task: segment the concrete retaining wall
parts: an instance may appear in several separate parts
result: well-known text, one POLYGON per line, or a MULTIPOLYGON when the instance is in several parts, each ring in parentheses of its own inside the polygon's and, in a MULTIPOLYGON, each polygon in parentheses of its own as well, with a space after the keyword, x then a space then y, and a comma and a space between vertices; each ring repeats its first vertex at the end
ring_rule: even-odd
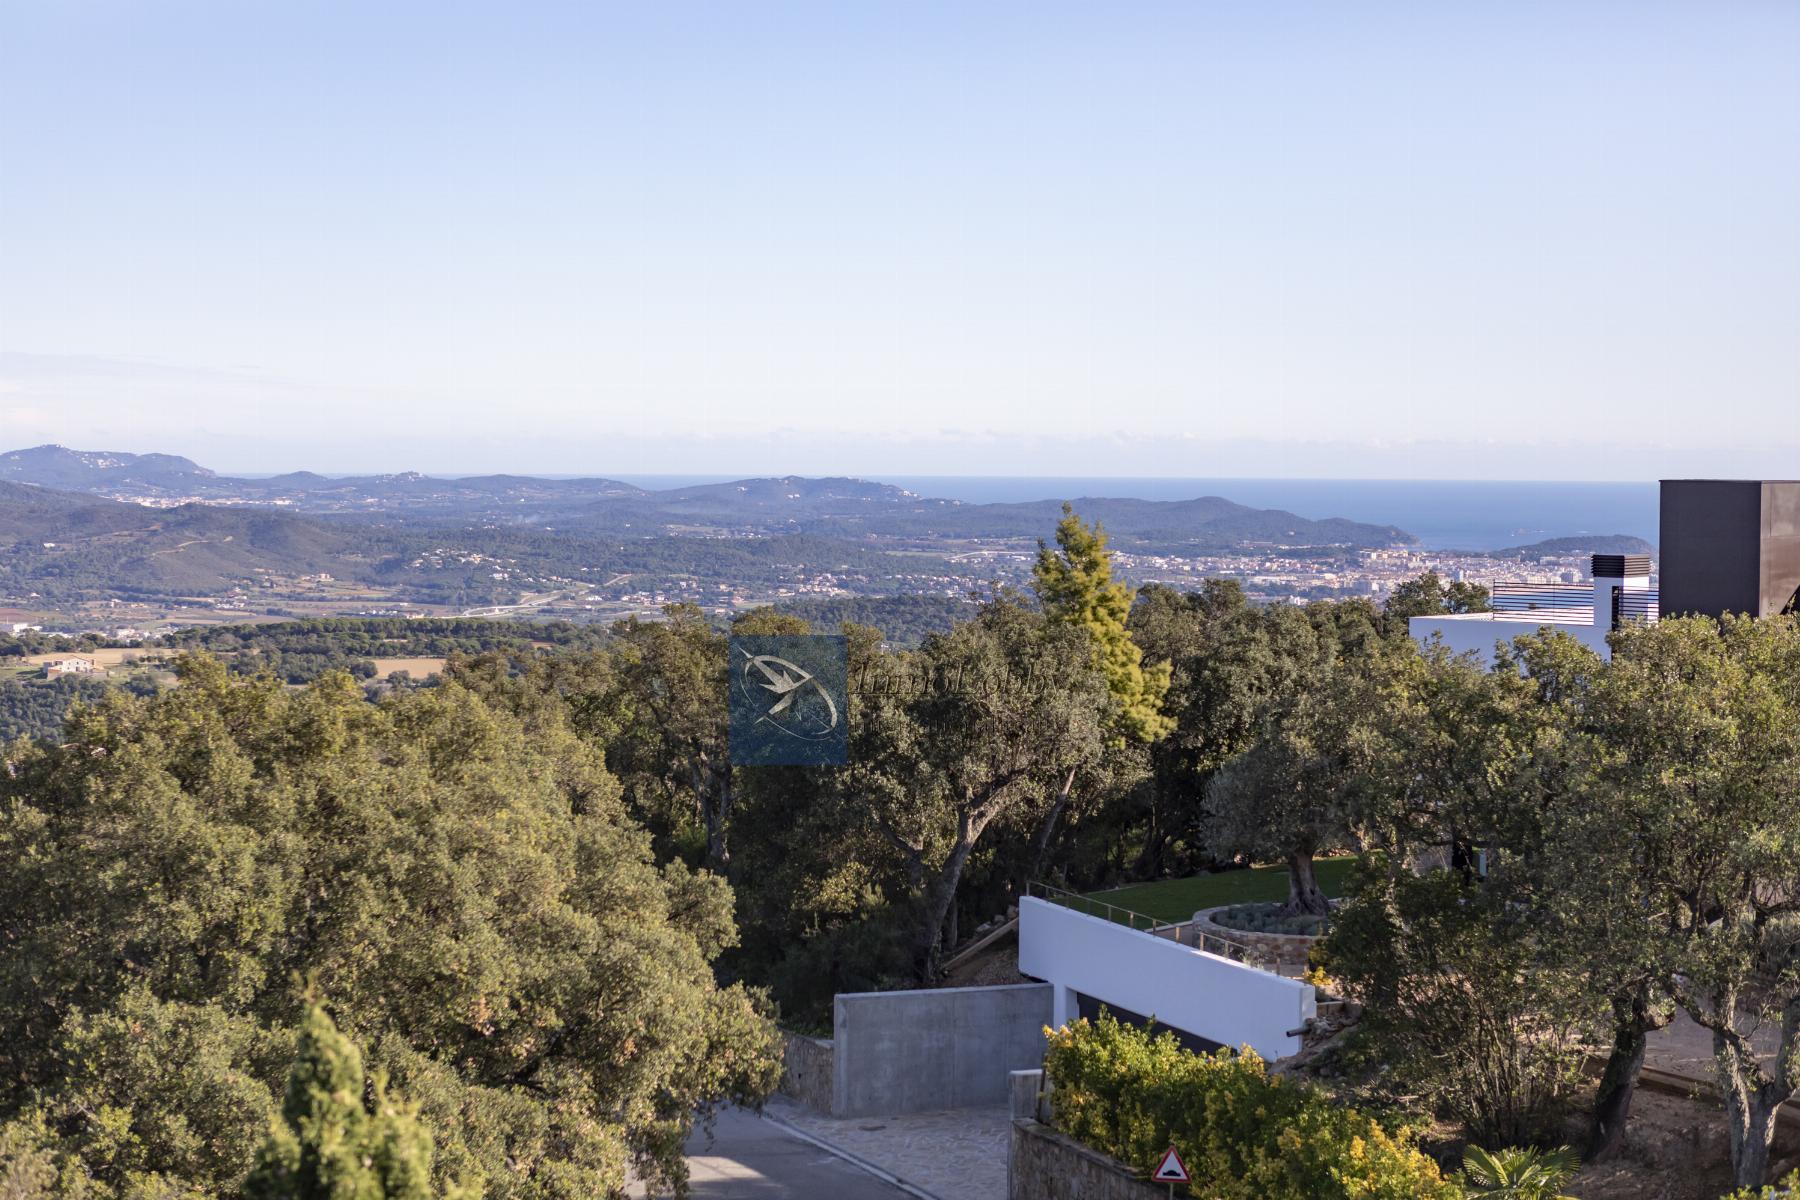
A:
POLYGON ((1008 1200, 1167 1200, 1168 1189, 1134 1177, 1124 1165, 1031 1119, 1015 1119, 1012 1124, 1008 1169, 1008 1200))
POLYGON ((832 1041, 788 1032, 784 1037, 783 1077, 779 1089, 781 1093, 823 1114, 831 1114, 834 1082, 834 1045, 832 1041))
POLYGON ((1010 1071, 1041 1067, 1045 1043, 1043 1031, 1052 1018, 1052 988, 1046 984, 844 994, 835 997, 831 1115, 842 1117, 884 1115, 1008 1103, 1010 1071))

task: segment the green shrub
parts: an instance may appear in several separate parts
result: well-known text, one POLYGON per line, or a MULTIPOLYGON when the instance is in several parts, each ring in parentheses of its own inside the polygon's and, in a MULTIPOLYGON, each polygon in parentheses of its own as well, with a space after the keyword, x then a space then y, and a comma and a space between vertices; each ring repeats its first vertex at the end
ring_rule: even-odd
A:
POLYGON ((1456 1200, 1463 1194, 1415 1144, 1417 1132, 1340 1104, 1309 1086, 1269 1076, 1264 1061, 1250 1050, 1200 1055, 1182 1049, 1172 1034, 1154 1035, 1103 1014, 1097 1024, 1082 1020, 1050 1033, 1046 1072, 1053 1084, 1054 1123, 1069 1136, 1147 1172, 1171 1144, 1180 1151, 1195 1181, 1190 1194, 1216 1200, 1456 1200))
POLYGON ((1747 1188, 1732 1192, 1721 1200, 1792 1200, 1800 1195, 1800 1170, 1791 1173, 1778 1183, 1758 1190, 1747 1188))
POLYGON ((1561 1187, 1579 1170, 1580 1158, 1566 1145, 1550 1152, 1528 1147, 1513 1147, 1492 1151, 1471 1144, 1464 1151, 1463 1168, 1457 1178, 1472 1198, 1478 1197, 1484 1200, 1573 1200, 1561 1193, 1561 1187))
POLYGON ((1442 869, 1419 877, 1403 870, 1389 873, 1372 854, 1347 900, 1334 914, 1332 927, 1315 960, 1364 1011, 1348 1051, 1379 1071, 1370 1082, 1385 1095, 1412 1097, 1462 1125, 1480 1145, 1537 1145, 1553 1138, 1584 1085, 1587 1039, 1608 1014, 1591 978, 1550 958, 1527 913, 1498 888, 1467 888, 1458 874, 1442 869))

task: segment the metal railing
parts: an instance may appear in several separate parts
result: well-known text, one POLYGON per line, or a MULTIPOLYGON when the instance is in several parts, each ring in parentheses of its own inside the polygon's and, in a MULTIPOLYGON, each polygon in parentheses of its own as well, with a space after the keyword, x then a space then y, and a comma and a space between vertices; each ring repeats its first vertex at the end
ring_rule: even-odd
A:
POLYGON ((1190 922, 1168 922, 1087 896, 1071 892, 1040 881, 1027 883, 1025 894, 1155 936, 1162 937, 1238 962, 1259 965, 1262 956, 1249 946, 1199 929, 1190 922))
POLYGON ((1197 928, 1189 924, 1183 928, 1188 937, 1180 944, 1189 945, 1198 950, 1251 966, 1268 967, 1264 955, 1247 945, 1197 928))
POLYGON ((1654 624, 1660 619, 1659 590, 1620 590, 1616 595, 1615 601, 1614 626, 1634 622, 1654 624))
POLYGON ((1496 582, 1489 587, 1491 606, 1496 619, 1529 619, 1592 622, 1594 613, 1594 588, 1585 584, 1496 582))

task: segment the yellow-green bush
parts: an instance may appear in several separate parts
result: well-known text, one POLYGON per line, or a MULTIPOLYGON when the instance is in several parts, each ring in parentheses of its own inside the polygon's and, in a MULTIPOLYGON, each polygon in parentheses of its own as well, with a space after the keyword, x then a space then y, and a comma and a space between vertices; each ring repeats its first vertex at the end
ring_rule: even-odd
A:
POLYGON ((1791 1173, 1778 1183, 1759 1189, 1744 1188, 1731 1193, 1721 1200, 1792 1200, 1800 1195, 1800 1170, 1791 1173))
POLYGON ((1152 1168, 1171 1144, 1178 1148, 1193 1177, 1192 1194, 1210 1200, 1455 1200, 1463 1194, 1415 1144, 1416 1133, 1336 1102, 1311 1087, 1269 1076, 1264 1061, 1250 1051, 1201 1055, 1184 1050, 1170 1033, 1155 1036, 1103 1014, 1098 1023, 1081 1020, 1051 1034, 1045 1069, 1053 1085, 1055 1124, 1068 1135, 1145 1172, 1152 1168))

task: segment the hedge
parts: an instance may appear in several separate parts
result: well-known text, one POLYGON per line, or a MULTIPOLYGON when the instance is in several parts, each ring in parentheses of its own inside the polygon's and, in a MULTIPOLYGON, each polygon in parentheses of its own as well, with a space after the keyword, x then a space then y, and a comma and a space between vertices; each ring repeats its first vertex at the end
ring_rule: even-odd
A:
POLYGON ((1154 1035, 1103 1014, 1097 1024, 1082 1019, 1049 1034, 1045 1071, 1053 1085, 1054 1125, 1074 1139, 1148 1173, 1171 1144, 1177 1148, 1194 1179, 1189 1194, 1209 1200, 1460 1200, 1463 1194, 1416 1145, 1417 1131, 1383 1122, 1306 1085, 1269 1076, 1265 1062, 1251 1050, 1200 1055, 1183 1049, 1170 1032, 1154 1035))

